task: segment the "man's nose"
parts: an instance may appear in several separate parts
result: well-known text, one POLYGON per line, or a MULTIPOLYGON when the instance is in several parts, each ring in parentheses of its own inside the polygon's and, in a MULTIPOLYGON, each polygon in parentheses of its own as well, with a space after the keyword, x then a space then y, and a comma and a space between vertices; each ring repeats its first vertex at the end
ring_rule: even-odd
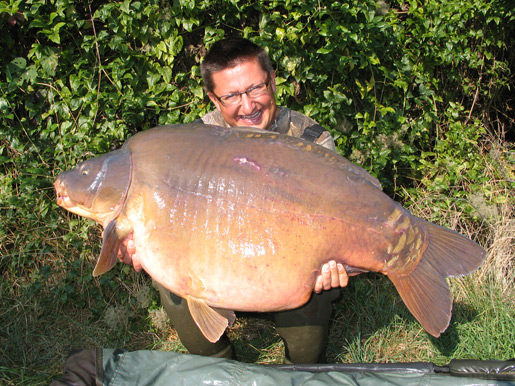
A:
POLYGON ((251 114, 253 112, 254 108, 254 104, 253 99, 249 97, 245 92, 241 96, 241 107, 243 115, 251 114))

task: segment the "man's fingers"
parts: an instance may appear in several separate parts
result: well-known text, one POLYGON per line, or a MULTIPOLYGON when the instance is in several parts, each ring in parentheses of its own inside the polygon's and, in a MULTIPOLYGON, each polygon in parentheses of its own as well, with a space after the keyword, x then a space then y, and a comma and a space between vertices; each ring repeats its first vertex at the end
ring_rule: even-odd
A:
POLYGON ((327 263, 322 266, 322 270, 321 277, 322 275, 323 288, 324 290, 328 290, 332 288, 332 274, 330 265, 327 263))
POLYGON ((325 289, 327 289, 334 288, 339 286, 340 285, 339 274, 336 262, 334 260, 330 260, 328 264, 329 264, 330 276, 330 287, 325 289))
POLYGON ((322 275, 318 275, 315 282, 314 291, 316 293, 320 293, 323 289, 323 282, 322 275))
POLYGON ((122 242, 119 247, 117 255, 118 259, 123 263, 125 263, 126 258, 127 254, 127 248, 126 243, 122 242))
POLYGON ((337 264, 338 276, 339 285, 340 287, 344 287, 347 286, 348 282, 349 279, 346 271, 343 265, 344 264, 337 264))
POLYGON ((131 237, 127 242, 127 254, 128 252, 129 256, 133 256, 136 252, 136 249, 134 240, 131 237))
POLYGON ((132 234, 128 236, 120 243, 120 245, 117 256, 120 261, 126 264, 131 264, 134 256, 136 252, 136 249, 132 234))
POLYGON ((348 276, 343 264, 337 263, 333 260, 331 260, 327 263, 322 265, 321 270, 321 274, 317 276, 314 287, 314 292, 319 293, 323 290, 329 290, 333 288, 343 287, 347 286, 348 282, 348 276))

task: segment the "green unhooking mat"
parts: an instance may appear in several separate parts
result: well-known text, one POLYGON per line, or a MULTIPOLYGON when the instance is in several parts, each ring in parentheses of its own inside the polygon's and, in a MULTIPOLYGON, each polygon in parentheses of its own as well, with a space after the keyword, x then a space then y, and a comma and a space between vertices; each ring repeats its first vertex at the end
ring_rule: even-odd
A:
POLYGON ((448 366, 439 366, 426 362, 390 364, 336 364, 302 365, 260 365, 237 362, 233 360, 157 351, 133 351, 102 349, 91 349, 76 352, 70 355, 64 366, 64 374, 61 380, 52 382, 51 386, 129 386, 206 385, 230 386, 247 385, 307 385, 311 386, 326 385, 370 386, 385 385, 414 386, 433 386, 498 385, 502 386, 515 385, 515 360, 501 361, 452 360, 448 366))

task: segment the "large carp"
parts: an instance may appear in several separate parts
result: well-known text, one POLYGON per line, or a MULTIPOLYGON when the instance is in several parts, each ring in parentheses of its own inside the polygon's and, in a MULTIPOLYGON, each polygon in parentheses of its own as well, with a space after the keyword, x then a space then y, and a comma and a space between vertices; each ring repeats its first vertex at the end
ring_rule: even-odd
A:
POLYGON ((58 204, 69 211, 99 222, 104 228, 102 249, 93 275, 101 275, 116 263, 118 250, 125 237, 132 237, 143 269, 155 280, 187 301, 193 318, 205 336, 212 342, 217 341, 234 316, 234 311, 277 311, 297 308, 308 301, 321 265, 331 259, 343 263, 350 274, 365 271, 381 272, 391 279, 408 308, 429 333, 437 337, 447 328, 451 316, 452 300, 446 277, 467 274, 479 267, 485 257, 485 251, 476 243, 453 231, 415 217, 382 192, 379 182, 364 170, 325 148, 296 138, 256 129, 228 128, 198 124, 157 127, 134 135, 119 149, 81 163, 73 170, 62 173, 55 183, 58 204))

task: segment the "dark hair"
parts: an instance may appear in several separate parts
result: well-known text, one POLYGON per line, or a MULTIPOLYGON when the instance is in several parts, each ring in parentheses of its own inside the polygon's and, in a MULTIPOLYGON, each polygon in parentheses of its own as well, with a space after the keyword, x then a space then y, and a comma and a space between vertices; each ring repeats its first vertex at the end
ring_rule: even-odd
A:
POLYGON ((253 59, 257 59, 262 68, 269 76, 273 71, 271 60, 265 50, 261 47, 244 38, 228 38, 215 42, 205 56, 201 66, 201 74, 204 82, 205 88, 208 92, 212 92, 214 88, 212 78, 212 74, 226 69, 235 67, 242 62, 253 59))

